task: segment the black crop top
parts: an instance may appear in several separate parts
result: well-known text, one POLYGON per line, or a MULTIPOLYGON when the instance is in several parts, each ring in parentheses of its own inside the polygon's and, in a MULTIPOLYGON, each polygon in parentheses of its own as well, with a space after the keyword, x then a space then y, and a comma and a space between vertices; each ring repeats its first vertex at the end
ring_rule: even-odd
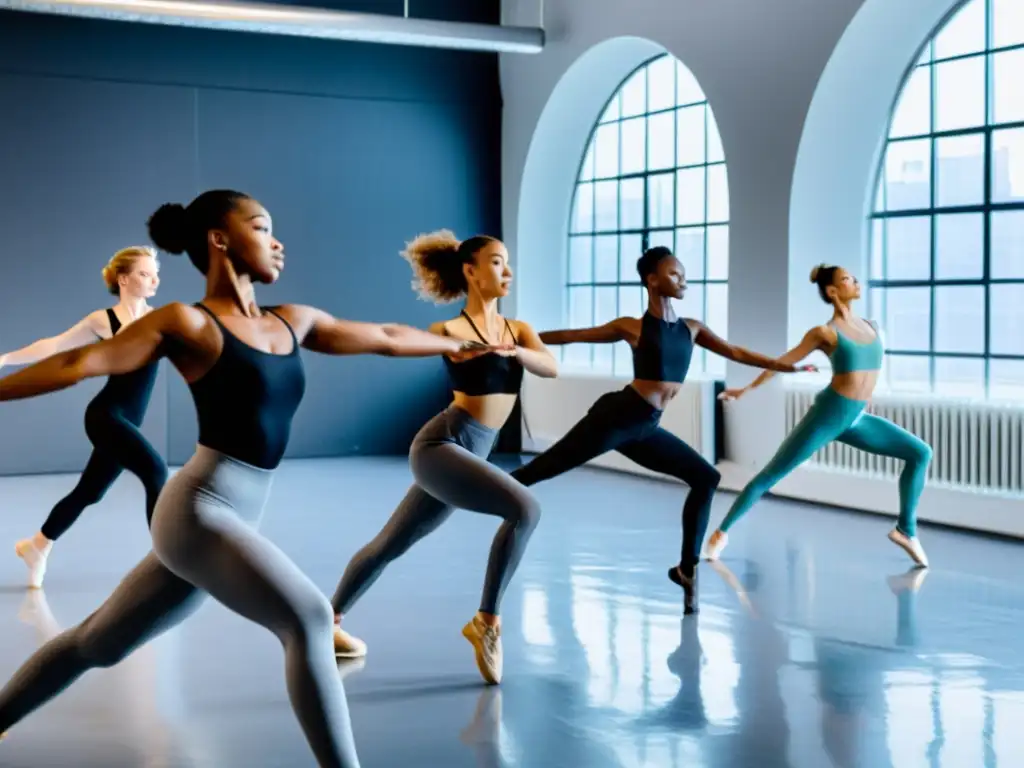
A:
POLYGON ((304 393, 305 381, 298 341, 291 326, 276 312, 267 310, 283 322, 292 336, 293 348, 289 354, 267 353, 248 345, 229 332, 209 308, 198 302, 197 307, 208 313, 220 328, 223 338, 223 347, 219 358, 206 374, 190 385, 196 407, 199 426, 199 443, 246 463, 265 469, 273 469, 280 463, 289 439, 291 422, 304 393))
POLYGON ((679 319, 671 323, 645 312, 641 320, 641 334, 633 351, 634 377, 641 380, 682 383, 685 379, 691 360, 694 345, 691 331, 685 320, 679 319))
MULTIPOLYGON (((93 401, 105 404, 122 412, 132 421, 141 421, 148 407, 158 371, 158 362, 152 362, 143 367, 128 373, 112 375, 93 401)), ((106 311, 110 323, 112 336, 117 334, 122 325, 113 309, 109 307, 106 311)))
MULTIPOLYGON (((451 380, 453 390, 472 396, 481 396, 495 394, 519 394, 523 376, 523 367, 517 358, 488 353, 462 362, 455 362, 446 357, 444 358, 451 380)), ((488 343, 465 311, 460 314, 465 317, 481 341, 488 343)), ((518 343, 506 318, 505 326, 514 344, 518 343)))

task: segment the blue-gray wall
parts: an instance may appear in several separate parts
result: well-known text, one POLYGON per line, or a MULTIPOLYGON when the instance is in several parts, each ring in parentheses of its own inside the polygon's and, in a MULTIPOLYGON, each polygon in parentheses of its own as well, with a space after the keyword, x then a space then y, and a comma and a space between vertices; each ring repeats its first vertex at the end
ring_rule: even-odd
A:
MULTIPOLYGON (((411 291, 409 266, 397 255, 407 238, 444 225, 462 235, 482 231, 500 234, 500 100, 496 55, 344 43, 81 20, 0 12, 0 350, 9 350, 63 330, 93 309, 110 304, 99 274, 104 261, 120 246, 146 241, 145 218, 164 201, 187 201, 205 187, 234 187, 253 194, 267 206, 290 258, 282 282, 260 293, 261 303, 303 302, 351 319, 404 322, 422 327, 454 311, 419 301, 411 291)), ((404 452, 417 428, 444 403, 446 388, 440 361, 305 356, 309 389, 295 421, 289 457, 404 452)), ((102 382, 88 382, 65 392, 0 406, 0 473, 80 470, 90 449, 82 423, 85 406, 102 382)), ((190 395, 177 373, 165 361, 144 431, 174 464, 188 459, 197 429, 190 395)), ((498 0, 415 0, 414 15, 496 23, 498 0)), ((158 303, 201 298, 203 281, 185 259, 164 258, 158 303)), ((345 1, 335 7, 400 13, 401 0, 345 1)))

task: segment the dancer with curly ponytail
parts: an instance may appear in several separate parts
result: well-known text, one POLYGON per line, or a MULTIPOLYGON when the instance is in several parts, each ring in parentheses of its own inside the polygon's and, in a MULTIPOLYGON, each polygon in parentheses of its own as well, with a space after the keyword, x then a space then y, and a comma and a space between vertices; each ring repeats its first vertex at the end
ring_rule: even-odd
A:
POLYGON ((455 319, 435 324, 429 329, 440 337, 478 341, 496 347, 495 351, 467 361, 446 359, 454 393, 452 404, 421 428, 410 449, 410 465, 416 481, 380 533, 351 559, 332 601, 336 615, 335 648, 339 657, 364 656, 367 645, 341 628, 341 620, 389 564, 425 536, 438 528, 457 507, 502 518, 491 548, 479 611, 463 628, 463 635, 473 645, 480 674, 490 685, 499 683, 503 673, 499 612, 501 599, 541 515, 537 501, 521 483, 486 461, 518 398, 524 368, 537 376, 556 377, 558 363, 529 324, 498 315, 497 300, 507 295, 512 276, 505 244, 490 236, 477 236, 460 242, 446 229, 413 239, 403 253, 414 271, 413 287, 423 299, 445 304, 466 297, 465 307, 455 319))
MULTIPOLYGON (((54 506, 40 530, 31 537, 18 541, 14 549, 28 567, 29 588, 41 588, 53 544, 66 533, 86 508, 99 502, 123 470, 127 469, 141 481, 145 492, 147 522, 151 519, 158 496, 167 478, 166 463, 139 430, 147 410, 158 370, 157 362, 153 362, 135 371, 110 376, 106 384, 85 409, 85 431, 93 446, 92 454, 75 488, 54 506)), ((31 364, 58 353, 112 337, 152 310, 146 301, 155 295, 159 282, 159 264, 154 250, 147 246, 134 246, 117 251, 101 272, 108 291, 119 299, 115 306, 91 313, 62 334, 37 341, 23 348, 0 356, 0 366, 31 364)))
MULTIPOLYGON (((817 286, 821 299, 833 309, 832 319, 826 324, 812 328, 798 345, 779 360, 796 363, 820 349, 831 359, 833 375, 829 386, 820 392, 811 408, 784 441, 775 455, 741 492, 724 520, 709 540, 707 558, 718 559, 728 540, 728 531, 765 493, 825 445, 836 440, 873 454, 900 459, 906 463, 899 479, 900 509, 897 525, 888 534, 889 539, 904 550, 918 566, 927 567, 928 559, 916 533, 916 512, 932 456, 932 448, 919 438, 895 424, 866 411, 883 363, 884 348, 879 329, 874 323, 857 317, 850 305, 861 296, 860 284, 852 274, 841 267, 822 264, 812 270, 809 280, 817 286)), ((732 401, 771 378, 771 371, 765 371, 745 388, 725 390, 719 398, 732 401)))

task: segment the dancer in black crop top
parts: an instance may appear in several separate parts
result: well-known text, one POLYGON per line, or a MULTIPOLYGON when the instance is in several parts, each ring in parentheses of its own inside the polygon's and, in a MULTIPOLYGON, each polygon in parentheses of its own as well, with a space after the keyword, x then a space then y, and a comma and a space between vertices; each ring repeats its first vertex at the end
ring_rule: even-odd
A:
POLYGON ((466 306, 456 319, 433 325, 431 331, 443 336, 495 345, 494 351, 468 360, 446 360, 455 396, 450 406, 425 425, 416 436, 410 449, 410 464, 416 481, 378 536, 355 555, 345 571, 332 600, 336 616, 335 649, 339 657, 364 656, 367 645, 341 628, 341 619, 381 574, 386 566, 446 520, 457 507, 502 518, 490 553, 479 611, 465 626, 462 633, 473 646, 479 671, 488 684, 500 683, 503 671, 499 615, 500 601, 539 518, 539 507, 527 488, 487 461, 501 427, 512 413, 525 369, 541 377, 555 377, 558 364, 528 324, 498 316, 497 301, 507 295, 512 276, 505 246, 493 237, 477 236, 460 243, 451 232, 442 231, 415 238, 402 253, 412 266, 423 298, 445 303, 466 296, 466 306))
POLYGON ((411 357, 447 354, 464 358, 493 349, 477 342, 447 338, 408 327, 348 322, 308 306, 288 305, 264 312, 255 302, 254 285, 276 282, 284 265, 283 246, 272 236, 270 215, 259 203, 242 193, 220 190, 203 193, 187 207, 163 205, 149 221, 150 236, 162 250, 172 253, 187 251, 194 265, 206 276, 206 295, 200 305, 171 304, 146 315, 109 340, 59 354, 0 380, 0 400, 22 399, 65 388, 91 377, 133 373, 167 355, 189 384, 195 400, 201 438, 194 457, 164 486, 151 523, 154 549, 118 586, 111 597, 80 625, 49 642, 27 661, 0 693, 0 735, 91 668, 115 664, 132 650, 182 621, 208 593, 230 609, 272 631, 283 645, 289 698, 320 766, 355 768, 358 764, 343 690, 331 644, 332 610, 320 590, 275 546, 256 531, 275 469, 286 447, 292 418, 303 394, 304 376, 299 347, 331 355, 370 354, 411 357))
POLYGON ((543 332, 540 338, 547 344, 628 342, 633 350, 634 380, 621 391, 601 396, 579 423, 549 449, 511 474, 527 487, 569 471, 612 449, 648 469, 678 478, 691 487, 682 511, 683 538, 680 563, 669 569, 669 578, 684 588, 686 614, 697 611, 697 586, 696 569, 713 499, 721 474, 693 448, 658 425, 665 406, 677 395, 687 375, 695 344, 733 361, 783 372, 810 369, 814 366, 795 367, 727 343, 697 320, 676 318, 671 301, 683 299, 686 284, 683 266, 668 248, 658 247, 646 251, 636 263, 639 276, 649 295, 648 308, 642 318, 622 317, 596 328, 543 332))
MULTIPOLYGON (((74 489, 56 504, 37 534, 16 543, 15 550, 28 566, 30 588, 42 588, 51 547, 74 523, 86 508, 100 501, 123 470, 127 469, 142 482, 146 499, 146 520, 150 520, 160 491, 167 479, 166 463, 139 430, 145 416, 158 370, 156 362, 130 373, 111 376, 85 410, 85 431, 93 446, 92 454, 74 489)), ((103 277, 109 291, 120 299, 116 307, 94 311, 60 335, 37 341, 21 349, 0 356, 0 366, 30 364, 56 353, 112 337, 125 325, 151 311, 146 301, 155 295, 159 282, 159 265, 154 249, 143 246, 133 246, 117 252, 103 269, 103 277)))

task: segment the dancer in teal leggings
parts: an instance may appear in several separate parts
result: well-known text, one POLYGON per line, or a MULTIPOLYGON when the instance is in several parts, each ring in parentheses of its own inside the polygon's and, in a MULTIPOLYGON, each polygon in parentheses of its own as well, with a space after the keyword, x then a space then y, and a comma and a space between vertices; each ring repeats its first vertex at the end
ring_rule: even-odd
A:
MULTIPOLYGON (((811 329, 798 346, 779 359, 783 362, 796 363, 819 349, 830 357, 834 374, 830 385, 819 393, 812 407, 784 441, 775 455, 741 492, 723 522, 710 538, 706 555, 709 560, 717 560, 728 541, 728 531, 765 493, 822 447, 835 440, 874 454, 901 459, 906 463, 899 479, 900 511, 896 527, 889 534, 889 539, 905 550, 918 566, 928 567, 927 557, 916 535, 916 511, 932 455, 932 448, 916 436, 887 420, 866 412, 882 364, 884 349, 877 326, 856 316, 849 305, 861 295, 859 281, 842 267, 821 265, 811 271, 811 281, 817 285, 822 300, 834 307, 833 317, 828 324, 811 329)), ((767 369, 745 388, 725 390, 720 399, 732 400, 757 387, 774 374, 767 369)))

